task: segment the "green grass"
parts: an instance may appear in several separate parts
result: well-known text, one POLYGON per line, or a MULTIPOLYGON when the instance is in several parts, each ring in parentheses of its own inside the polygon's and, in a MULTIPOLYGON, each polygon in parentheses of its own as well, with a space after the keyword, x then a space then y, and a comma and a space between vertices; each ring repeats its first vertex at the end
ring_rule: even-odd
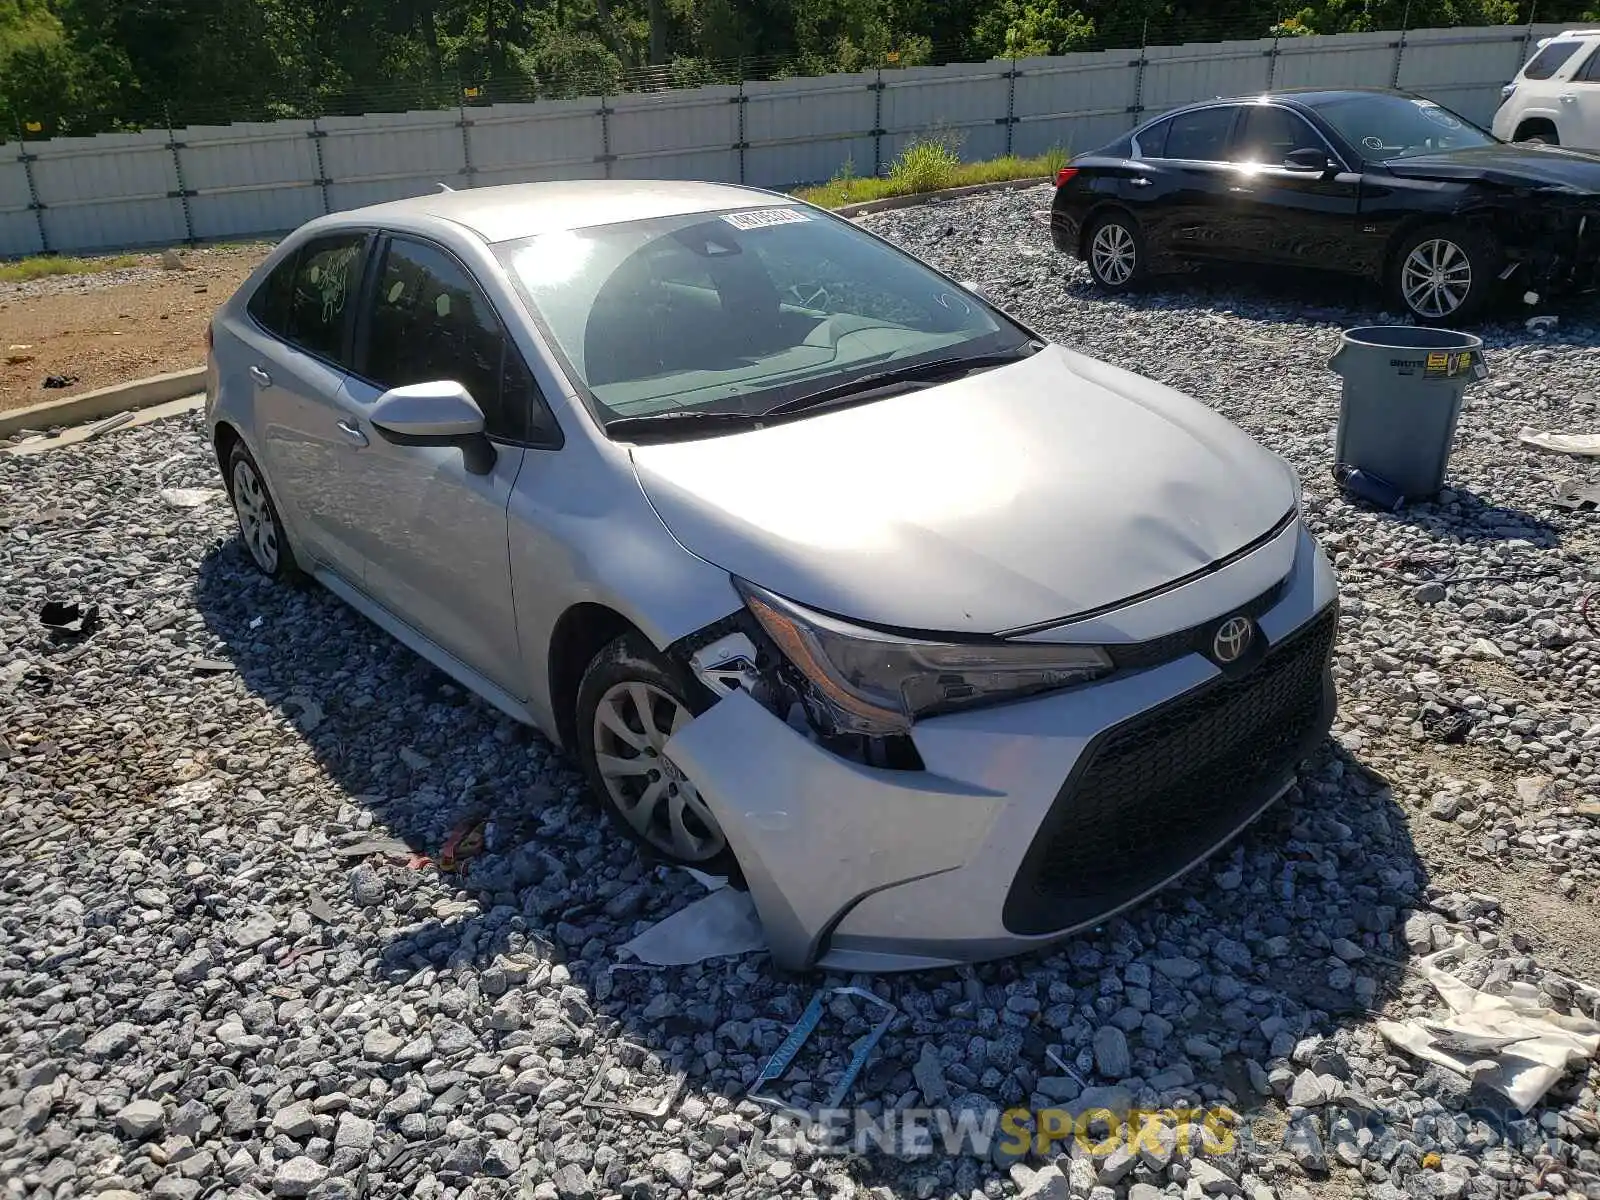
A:
POLYGON ((59 256, 36 256, 9 262, 0 262, 0 282, 18 282, 55 275, 89 274, 120 269, 135 265, 137 259, 130 255, 86 258, 59 256))
POLYGON ((858 177, 849 161, 827 184, 796 190, 796 197, 825 208, 956 187, 1028 178, 1051 177, 1067 162, 1068 153, 1058 146, 1036 157, 1007 156, 981 162, 963 163, 947 142, 933 137, 912 142, 894 161, 884 177, 858 177))

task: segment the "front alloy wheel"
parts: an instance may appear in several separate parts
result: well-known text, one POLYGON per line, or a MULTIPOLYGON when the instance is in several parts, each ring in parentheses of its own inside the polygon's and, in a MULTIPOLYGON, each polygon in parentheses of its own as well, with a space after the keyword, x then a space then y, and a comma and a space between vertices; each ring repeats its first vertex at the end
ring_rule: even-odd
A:
POLYGON ((695 786, 662 751, 668 739, 694 718, 685 705, 664 690, 644 682, 617 683, 604 693, 595 712, 593 733, 597 768, 612 803, 630 827, 655 849, 675 861, 696 863, 711 860, 726 847, 726 839, 695 786))
POLYGON ((1402 270, 1402 292, 1407 305, 1418 316, 1433 319, 1448 317, 1458 311, 1470 295, 1474 280, 1471 262, 1463 248, 1447 238, 1432 238, 1417 245, 1406 258, 1402 270))
POLYGON ((1400 246, 1393 262, 1391 279, 1395 297, 1416 320, 1425 324, 1466 321, 1477 314, 1489 300, 1503 256, 1496 242, 1488 233, 1466 225, 1438 226, 1415 233, 1400 246))
POLYGON ((696 785, 665 752, 666 743, 704 710, 687 698, 696 693, 694 683, 672 667, 640 635, 630 634, 618 638, 595 655, 579 684, 576 713, 577 750, 594 791, 615 823, 629 838, 664 860, 721 874, 737 870, 727 839, 710 807, 696 785))

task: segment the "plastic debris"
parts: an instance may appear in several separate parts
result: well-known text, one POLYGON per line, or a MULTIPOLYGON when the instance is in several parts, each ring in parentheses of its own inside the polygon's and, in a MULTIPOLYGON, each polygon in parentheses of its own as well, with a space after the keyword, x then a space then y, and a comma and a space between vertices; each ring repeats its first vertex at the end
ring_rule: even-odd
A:
POLYGON ((1452 945, 1419 960, 1416 970, 1432 984, 1450 1010, 1450 1015, 1440 1020, 1379 1021, 1376 1028, 1385 1039, 1421 1059, 1444 1067, 1504 1096, 1525 1115, 1572 1066, 1593 1058, 1600 1049, 1600 1024, 1585 1017, 1563 1015, 1539 1004, 1538 989, 1527 983, 1512 983, 1501 995, 1479 991, 1447 972, 1439 962, 1460 957, 1469 945, 1458 937, 1452 945))
POLYGON ((1370 472, 1345 464, 1338 464, 1333 469, 1333 476, 1336 483, 1347 495, 1386 511, 1396 511, 1405 504, 1405 496, 1395 485, 1370 472))
POLYGON ((1555 482, 1553 502, 1557 507, 1571 511, 1594 510, 1600 507, 1600 486, 1591 486, 1580 480, 1562 479, 1555 482))
POLYGON ((747 1093, 750 1099, 762 1104, 806 1118, 810 1115, 764 1092, 764 1088, 783 1077, 805 1044, 820 1025, 825 996, 855 997, 866 1001, 882 1010, 882 1017, 865 1036, 857 1041, 850 1060, 822 1104, 823 1109, 838 1109, 879 1041, 899 1012, 896 1006, 867 990, 855 987, 836 987, 817 991, 793 1028, 774 1052, 747 1093))
POLYGON ((684 966, 716 958, 736 956, 766 949, 767 941, 752 899, 747 892, 728 887, 719 887, 711 893, 649 927, 619 948, 618 955, 629 955, 651 966, 684 966))
POLYGON ((169 507, 176 509, 195 509, 223 496, 225 492, 217 488, 168 488, 160 491, 160 499, 169 507))
POLYGON ((115 415, 93 426, 86 431, 81 440, 87 441, 106 433, 132 421, 137 414, 132 409, 115 415))
POLYGON ((41 608, 39 614, 40 623, 57 635, 66 636, 85 636, 92 632, 98 622, 99 608, 94 605, 85 606, 74 602, 48 601, 41 608))
POLYGON ((1525 326, 1528 331, 1541 334, 1554 330, 1557 326, 1559 321, 1558 317, 1553 315, 1541 315, 1530 318, 1525 322, 1525 326))
POLYGON ((315 700, 303 693, 292 693, 284 699, 283 704, 298 709, 298 717, 296 722, 304 732, 309 733, 318 728, 324 719, 323 709, 315 700))
POLYGON ((485 846, 484 825, 486 814, 480 810, 473 810, 461 819, 450 833, 440 851, 438 862, 441 870, 449 872, 458 871, 474 857, 482 852, 485 846))
POLYGON ((671 1110, 683 1089, 687 1072, 681 1068, 669 1070, 657 1056, 634 1044, 623 1043, 603 1060, 581 1101, 583 1107, 609 1113, 638 1116, 658 1120, 664 1118, 671 1110), (608 1091, 613 1098, 626 1089, 632 1090, 632 1099, 600 1099, 602 1091, 608 1091))
POLYGON ((1538 431, 1525 427, 1518 434, 1518 441, 1527 446, 1552 452, 1591 457, 1600 456, 1600 434, 1572 434, 1538 431))

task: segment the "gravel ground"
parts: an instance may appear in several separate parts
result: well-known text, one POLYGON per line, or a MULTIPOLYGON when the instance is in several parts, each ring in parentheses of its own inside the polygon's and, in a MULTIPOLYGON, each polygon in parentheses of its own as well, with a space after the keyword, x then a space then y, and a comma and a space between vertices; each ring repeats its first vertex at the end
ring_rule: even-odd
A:
MULTIPOLYGON (((819 983, 775 975, 762 955, 679 970, 619 969, 616 948, 639 928, 700 894, 684 874, 649 869, 596 818, 570 765, 319 591, 270 587, 248 569, 223 502, 171 508, 161 490, 217 486, 197 417, 178 418, 32 458, 0 457, 0 1179, 9 1196, 474 1197, 881 1196, 1157 1198, 1600 1196, 1594 1075, 1574 1071, 1526 1118, 1485 1111, 1465 1079, 1387 1050, 1373 1016, 1438 1015, 1438 999, 1403 964, 1459 934, 1473 943, 1457 970, 1476 986, 1534 983, 1558 1011, 1593 1011, 1600 954, 1592 944, 1600 869, 1600 720, 1595 641, 1579 607, 1597 585, 1591 516, 1554 509, 1550 476, 1594 477, 1589 466, 1520 449, 1519 428, 1592 429, 1600 358, 1596 309, 1574 309, 1544 338, 1507 323, 1489 337, 1493 376, 1464 415, 1449 494, 1394 517, 1356 509, 1335 495, 1327 470, 1338 385, 1325 366, 1340 327, 1379 320, 1380 297, 1354 286, 1190 278, 1124 301, 1095 297, 1080 266, 1055 255, 1033 213, 1049 202, 1041 188, 875 216, 867 224, 967 278, 1051 336, 1194 393, 1292 459, 1307 481, 1308 515, 1342 572, 1341 723, 1297 790, 1229 851, 1153 901, 1052 953, 964 971, 826 982, 869 987, 899 1010, 849 1101, 890 1110, 941 1099, 964 1112, 1124 1098, 1145 1107, 1227 1106, 1245 1118, 1234 1149, 1196 1157, 1167 1138, 1136 1155, 831 1157, 789 1143, 743 1095, 819 983), (688 1080, 662 1121, 586 1109, 582 1097, 607 1061, 601 1092, 614 1099, 659 1095, 678 1069, 688 1080), (87 635, 51 635, 36 618, 49 598, 98 604, 100 621, 87 635), (447 840, 476 814, 487 814, 482 851, 442 871, 447 840)), ((814 1043, 835 1063, 875 1014, 838 997, 814 1043)))

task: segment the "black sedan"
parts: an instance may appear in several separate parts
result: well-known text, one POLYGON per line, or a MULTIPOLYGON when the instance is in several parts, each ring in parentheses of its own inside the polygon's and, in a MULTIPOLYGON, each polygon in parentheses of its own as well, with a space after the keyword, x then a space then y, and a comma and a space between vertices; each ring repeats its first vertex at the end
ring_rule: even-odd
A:
POLYGON ((1433 101, 1398 91, 1296 90, 1194 104, 1163 115, 1099 150, 1076 157, 1059 173, 1051 223, 1054 245, 1086 261, 1095 280, 1109 291, 1126 290, 1150 275, 1212 260, 1331 270, 1380 280, 1419 322, 1466 321, 1506 289, 1528 302, 1595 284, 1600 255, 1600 154, 1541 144, 1505 144, 1433 101))

